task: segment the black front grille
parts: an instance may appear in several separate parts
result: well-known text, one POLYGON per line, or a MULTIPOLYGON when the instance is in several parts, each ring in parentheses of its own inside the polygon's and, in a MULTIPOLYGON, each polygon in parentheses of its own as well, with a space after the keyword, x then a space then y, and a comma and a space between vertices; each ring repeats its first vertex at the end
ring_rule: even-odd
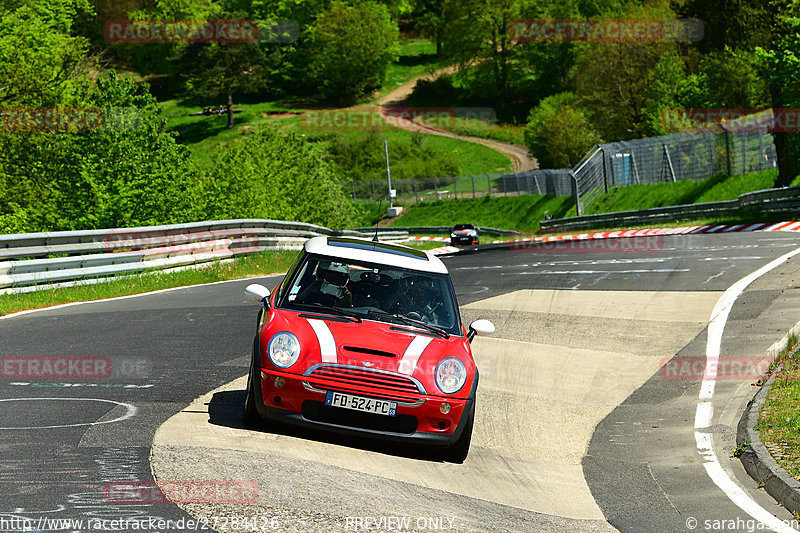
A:
POLYGON ((358 429, 405 434, 412 434, 417 430, 418 422, 416 417, 405 414, 399 414, 395 416, 389 416, 362 412, 336 407, 328 406, 320 402, 308 400, 302 404, 302 414, 307 420, 358 429))

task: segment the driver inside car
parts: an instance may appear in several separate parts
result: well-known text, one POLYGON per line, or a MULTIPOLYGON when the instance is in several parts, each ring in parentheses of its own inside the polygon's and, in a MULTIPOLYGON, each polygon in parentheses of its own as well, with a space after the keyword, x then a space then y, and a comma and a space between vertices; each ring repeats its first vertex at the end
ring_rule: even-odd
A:
POLYGON ((425 276, 419 275, 413 275, 404 277, 400 280, 395 301, 392 306, 392 311, 398 313, 406 315, 407 317, 425 321, 432 324, 438 324, 439 320, 435 309, 439 306, 433 302, 432 296, 435 292, 433 280, 425 276))
POLYGON ((326 264, 320 263, 317 269, 316 279, 298 295, 298 301, 304 303, 318 303, 326 306, 341 307, 352 307, 352 294, 347 285, 350 280, 347 267, 343 265, 330 263, 326 264))

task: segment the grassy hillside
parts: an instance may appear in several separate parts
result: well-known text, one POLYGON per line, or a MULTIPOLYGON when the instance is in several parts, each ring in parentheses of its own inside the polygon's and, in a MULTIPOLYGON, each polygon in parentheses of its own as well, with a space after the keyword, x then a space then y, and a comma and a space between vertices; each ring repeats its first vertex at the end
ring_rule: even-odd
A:
MULTIPOLYGON (((684 180, 673 183, 669 182, 628 186, 616 188, 603 195, 586 207, 584 215, 643 209, 666 206, 732 200, 747 192, 772 188, 777 177, 777 169, 770 169, 764 171, 735 176, 718 175, 708 179, 698 181, 684 180)), ((573 205, 566 216, 575 216, 576 211, 573 205)))
POLYGON ((525 195, 523 196, 493 197, 489 196, 473 199, 444 200, 432 202, 425 202, 409 208, 407 213, 392 223, 393 226, 453 225, 457 223, 472 223, 477 225, 505 229, 515 229, 533 231, 538 230, 540 221, 547 215, 562 217, 569 208, 573 200, 569 197, 555 197, 551 195, 525 195))
MULTIPOLYGON (((505 197, 486 197, 475 199, 449 200, 422 203, 406 207, 406 213, 391 224, 397 227, 408 226, 451 225, 462 222, 471 222, 478 225, 532 232, 538 231, 541 222, 547 214, 556 218, 575 216, 574 198, 570 197, 555 197, 548 195, 525 195, 505 197)), ((616 189, 602 196, 587 208, 587 214, 604 213, 685 204, 731 200, 744 193, 771 188, 777 177, 777 170, 771 170, 732 177, 718 176, 705 180, 697 181, 686 180, 673 183, 662 183, 630 186, 616 189)), ((800 185, 800 176, 793 184, 800 185)), ((376 211, 372 210, 368 213, 374 216, 376 211)), ((659 223, 665 227, 671 224, 659 223)))

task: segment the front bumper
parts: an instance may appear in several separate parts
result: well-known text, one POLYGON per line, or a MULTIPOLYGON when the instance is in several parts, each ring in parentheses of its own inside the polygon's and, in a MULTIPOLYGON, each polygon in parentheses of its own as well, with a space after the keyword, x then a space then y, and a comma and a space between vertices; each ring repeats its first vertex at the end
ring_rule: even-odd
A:
MULTIPOLYGON (((461 435, 474 410, 474 394, 477 383, 477 375, 469 399, 458 399, 420 395, 415 402, 398 402, 396 415, 392 417, 325 405, 326 391, 323 384, 309 384, 305 377, 261 368, 261 381, 262 403, 256 407, 264 419, 308 428, 321 429, 341 434, 369 436, 378 439, 435 446, 447 446, 453 444, 461 435), (441 414, 440 406, 445 401, 452 406, 448 414, 441 414), (275 387, 275 377, 281 377, 286 381, 282 387, 275 387)), ((361 392, 350 392, 355 395, 386 399, 377 394, 372 395, 361 392)))

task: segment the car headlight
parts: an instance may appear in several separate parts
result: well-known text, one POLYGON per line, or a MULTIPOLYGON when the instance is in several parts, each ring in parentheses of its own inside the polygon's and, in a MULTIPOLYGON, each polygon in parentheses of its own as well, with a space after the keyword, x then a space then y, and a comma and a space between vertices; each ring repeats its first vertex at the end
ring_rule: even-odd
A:
POLYGON ((450 237, 453 238, 457 237, 457 234, 456 233, 452 233, 451 232, 450 237))
POLYGON ((300 352, 300 345, 298 340, 292 333, 286 332, 282 332, 273 336, 268 345, 268 356, 271 362, 276 366, 280 368, 287 368, 293 365, 298 360, 300 352))
POLYGON ((465 384, 467 377, 467 371, 465 365, 458 359, 454 357, 449 357, 441 361, 437 366, 435 375, 437 387, 445 394, 453 394, 459 391, 465 384))

